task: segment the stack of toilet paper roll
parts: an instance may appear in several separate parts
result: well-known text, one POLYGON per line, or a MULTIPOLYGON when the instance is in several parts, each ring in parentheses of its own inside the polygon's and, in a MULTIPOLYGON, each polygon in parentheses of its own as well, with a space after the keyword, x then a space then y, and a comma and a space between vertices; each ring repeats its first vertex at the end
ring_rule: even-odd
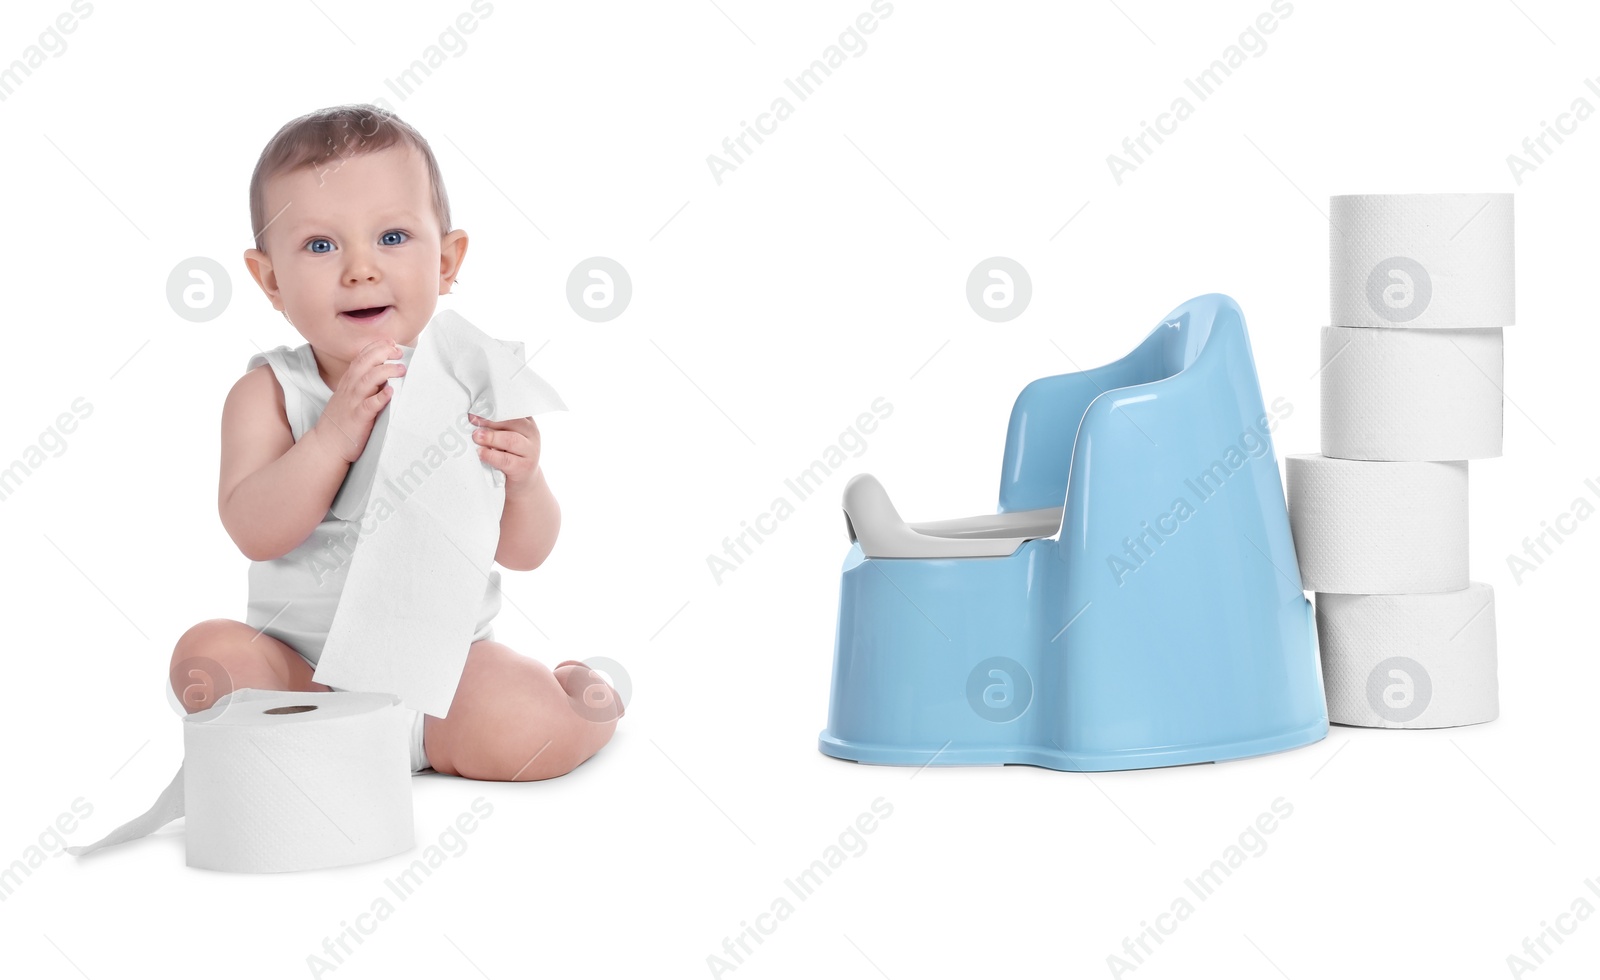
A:
POLYGON ((1498 716, 1496 633, 1492 587, 1468 579, 1468 461, 1501 455, 1503 418, 1503 328, 1514 323, 1513 215, 1512 194, 1340 195, 1331 199, 1331 325, 1321 328, 1321 455, 1290 455, 1286 461, 1289 511, 1303 586, 1313 592, 1330 722, 1370 727, 1439 728, 1488 722, 1498 716))

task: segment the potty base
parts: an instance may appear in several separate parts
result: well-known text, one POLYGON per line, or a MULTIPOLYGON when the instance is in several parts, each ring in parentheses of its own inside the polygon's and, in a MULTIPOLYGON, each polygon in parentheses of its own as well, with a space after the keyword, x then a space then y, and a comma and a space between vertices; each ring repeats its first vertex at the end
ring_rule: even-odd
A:
POLYGON ((1092 756, 1074 755, 1058 750, 1024 746, 927 749, 845 742, 822 732, 817 745, 822 753, 831 757, 871 765, 922 767, 1027 765, 1059 771, 1082 772, 1121 771, 1217 762, 1260 756, 1307 746, 1323 740, 1329 731, 1327 721, 1313 723, 1298 731, 1226 744, 1163 750, 1150 750, 1092 756))

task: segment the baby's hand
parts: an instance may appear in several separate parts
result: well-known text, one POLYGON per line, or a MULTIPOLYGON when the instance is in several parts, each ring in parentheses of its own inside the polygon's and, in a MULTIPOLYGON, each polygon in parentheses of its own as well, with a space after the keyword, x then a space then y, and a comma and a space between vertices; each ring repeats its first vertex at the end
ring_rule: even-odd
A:
POLYGON ((323 439, 347 462, 354 463, 363 452, 378 414, 392 398, 392 390, 387 379, 403 375, 406 369, 403 363, 385 363, 386 359, 399 358, 401 352, 391 341, 383 340, 370 343, 355 355, 330 398, 315 428, 323 439))
POLYGON ((541 451, 541 440, 539 430, 531 417, 498 421, 492 421, 470 414, 469 419, 480 428, 474 429, 474 439, 479 445, 479 458, 504 473, 507 481, 506 489, 508 494, 520 492, 533 481, 533 475, 538 468, 541 451))

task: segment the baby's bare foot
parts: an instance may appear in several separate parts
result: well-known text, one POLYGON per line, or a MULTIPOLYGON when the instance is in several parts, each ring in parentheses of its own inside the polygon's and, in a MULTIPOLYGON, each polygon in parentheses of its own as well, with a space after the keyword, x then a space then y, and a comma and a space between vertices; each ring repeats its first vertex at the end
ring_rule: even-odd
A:
POLYGON ((615 689, 608 683, 603 675, 577 660, 567 660, 557 665, 552 672, 568 695, 569 701, 580 715, 588 720, 602 723, 620 718, 625 714, 625 707, 615 689))

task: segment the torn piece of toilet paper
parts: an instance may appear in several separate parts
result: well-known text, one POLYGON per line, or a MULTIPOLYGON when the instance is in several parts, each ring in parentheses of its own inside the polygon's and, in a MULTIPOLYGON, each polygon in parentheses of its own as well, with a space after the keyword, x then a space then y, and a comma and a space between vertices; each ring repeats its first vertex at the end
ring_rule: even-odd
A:
POLYGON ((462 672, 499 537, 505 494, 505 474, 479 458, 468 413, 496 422, 567 409, 557 393, 524 363, 522 344, 492 339, 453 311, 439 312, 406 355, 407 374, 392 380, 394 397, 379 415, 362 456, 352 466, 333 506, 335 515, 360 521, 360 532, 337 608, 312 679, 338 689, 395 694, 405 706, 439 717, 446 717, 462 672))

